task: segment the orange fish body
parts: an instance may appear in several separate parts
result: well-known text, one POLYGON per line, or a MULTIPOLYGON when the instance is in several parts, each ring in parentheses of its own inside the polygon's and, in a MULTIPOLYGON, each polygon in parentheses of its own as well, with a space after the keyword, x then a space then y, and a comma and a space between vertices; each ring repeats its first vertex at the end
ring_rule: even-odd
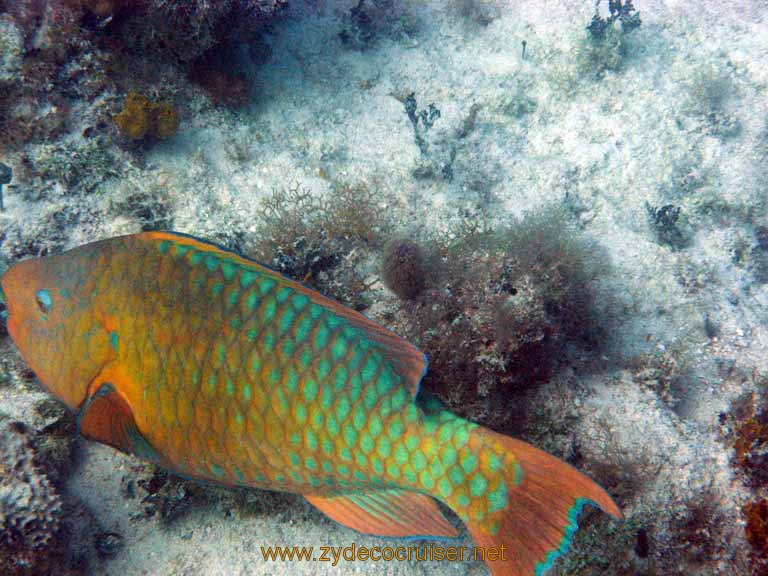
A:
POLYGON ((622 513, 600 487, 568 465, 523 442, 506 437, 455 416, 434 401, 415 399, 427 363, 421 351, 367 318, 255 262, 196 239, 175 233, 149 232, 89 244, 56 256, 18 263, 1 278, 7 301, 9 334, 44 386, 77 412, 80 431, 89 438, 154 461, 178 474, 228 485, 249 486, 300 493, 332 519, 366 533, 395 536, 456 536, 456 531, 440 512, 435 499, 449 506, 464 521, 478 546, 504 548, 504 557, 487 563, 494 576, 540 575, 567 549, 582 505, 591 502, 618 519, 622 513))

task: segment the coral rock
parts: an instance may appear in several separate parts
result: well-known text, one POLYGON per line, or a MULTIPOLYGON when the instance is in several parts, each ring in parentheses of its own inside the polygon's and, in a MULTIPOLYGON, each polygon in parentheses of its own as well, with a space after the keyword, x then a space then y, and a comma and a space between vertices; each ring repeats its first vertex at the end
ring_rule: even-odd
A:
POLYGON ((57 540, 56 534, 60 526, 62 503, 59 495, 45 473, 39 468, 34 459, 34 451, 25 426, 18 422, 0 421, 0 569, 13 573, 35 572, 35 567, 45 562, 57 540))

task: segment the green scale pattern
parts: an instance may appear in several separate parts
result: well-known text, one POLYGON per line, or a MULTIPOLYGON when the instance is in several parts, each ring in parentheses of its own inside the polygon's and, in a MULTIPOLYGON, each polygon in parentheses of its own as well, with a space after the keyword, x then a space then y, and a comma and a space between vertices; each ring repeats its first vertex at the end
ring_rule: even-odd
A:
POLYGON ((422 412, 380 346, 352 323, 319 304, 271 270, 244 265, 226 255, 164 240, 148 251, 146 243, 132 248, 155 273, 134 276, 130 293, 133 322, 146 328, 147 334, 136 347, 120 338, 120 354, 140 354, 142 365, 143 400, 147 418, 162 431, 149 441, 172 460, 178 472, 195 477, 213 477, 222 482, 304 493, 331 494, 361 489, 401 486, 429 493, 452 505, 460 517, 478 519, 506 505, 506 487, 500 484, 499 461, 482 464, 470 439, 475 425, 438 408, 422 412))

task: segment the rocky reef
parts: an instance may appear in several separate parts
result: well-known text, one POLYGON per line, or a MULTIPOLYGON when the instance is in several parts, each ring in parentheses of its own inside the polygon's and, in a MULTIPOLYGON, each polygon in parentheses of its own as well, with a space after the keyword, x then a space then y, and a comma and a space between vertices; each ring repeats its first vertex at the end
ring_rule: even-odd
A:
POLYGON ((63 511, 63 503, 58 491, 41 466, 27 426, 19 422, 5 419, 0 422, 0 568, 4 574, 31 574, 47 572, 53 569, 57 560, 64 552, 60 531, 63 511))

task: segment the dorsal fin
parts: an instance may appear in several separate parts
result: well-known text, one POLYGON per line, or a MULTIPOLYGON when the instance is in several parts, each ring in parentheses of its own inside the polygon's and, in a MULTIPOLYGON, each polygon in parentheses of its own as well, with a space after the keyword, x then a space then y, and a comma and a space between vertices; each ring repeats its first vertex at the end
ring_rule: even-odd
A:
POLYGON ((155 242, 170 242, 214 254, 232 263, 268 276, 310 298, 312 302, 321 306, 347 321, 353 326, 365 333, 368 338, 379 345, 405 383, 413 397, 417 394, 420 382, 426 372, 427 362, 426 356, 417 348, 394 333, 358 312, 341 304, 261 263, 195 237, 173 232, 145 232, 136 236, 155 242))
POLYGON ((159 464, 163 463, 162 458, 146 440, 137 428, 131 408, 127 402, 111 383, 105 383, 88 399, 78 415, 77 420, 78 428, 81 434, 88 439, 109 445, 123 452, 147 459, 159 464))

